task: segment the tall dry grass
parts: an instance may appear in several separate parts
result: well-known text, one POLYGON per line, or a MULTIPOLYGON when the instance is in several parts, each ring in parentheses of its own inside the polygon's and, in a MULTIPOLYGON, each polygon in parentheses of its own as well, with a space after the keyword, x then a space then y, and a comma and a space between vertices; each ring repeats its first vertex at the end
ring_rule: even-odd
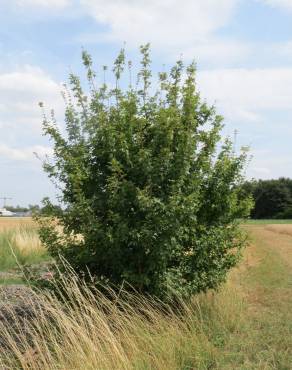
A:
MULTIPOLYGON (((240 327, 243 308, 243 303, 230 287, 216 294, 200 295, 188 303, 181 302, 181 311, 176 311, 171 307, 150 299, 121 292, 118 296, 112 291, 106 296, 96 290, 91 290, 78 280, 75 276, 71 274, 71 278, 63 278, 61 286, 66 295, 62 302, 52 294, 41 292, 33 293, 35 298, 28 303, 30 320, 24 320, 19 314, 21 307, 12 312, 13 324, 0 320, 0 369, 41 369, 45 370, 54 369, 72 370, 85 369, 100 370, 125 369, 203 369, 213 367, 219 363, 218 346, 225 342, 240 327)), ((0 270, 12 268, 22 264, 38 262, 47 255, 38 238, 36 227, 31 220, 0 219, 0 270)))
POLYGON ((282 249, 291 249, 290 239, 285 235, 271 232, 264 227, 251 226, 253 245, 250 246, 240 267, 232 271, 227 284, 218 291, 196 296, 189 302, 180 301, 180 311, 172 307, 138 295, 130 295, 123 291, 118 294, 109 291, 106 295, 88 288, 73 275, 68 278, 63 277, 58 295, 63 295, 63 300, 59 300, 51 293, 37 292, 33 293, 34 299, 28 302, 31 311, 29 320, 23 320, 19 315, 19 307, 14 312, 13 326, 0 319, 0 365, 0 369, 49 370, 79 370, 145 369, 166 370, 216 369, 220 370, 291 369, 291 294, 291 268, 282 249))
POLYGON ((54 369, 73 370, 101 370, 156 369, 160 370, 185 369, 207 369, 219 366, 220 359, 218 347, 240 328, 244 304, 233 289, 227 288, 216 294, 201 295, 186 303, 180 300, 180 310, 176 310, 172 307, 138 295, 130 295, 123 291, 118 294, 108 291, 106 296, 97 290, 92 291, 73 276, 69 278, 63 278, 63 286, 66 290, 66 296, 62 302, 52 295, 41 293, 37 295, 32 309, 38 319, 27 321, 25 325, 19 321, 17 328, 1 324, 0 339, 7 350, 0 352, 0 365, 3 369, 48 370, 54 369))
POLYGON ((20 265, 36 263, 49 257, 45 248, 41 243, 39 239, 36 226, 32 224, 31 225, 23 224, 24 225, 16 224, 13 228, 10 224, 8 228, 3 228, 0 232, 0 271, 16 268, 20 265))
POLYGON ((38 234, 35 229, 24 227, 18 227, 16 230, 15 228, 13 234, 12 232, 11 240, 12 244, 18 251, 18 252, 24 256, 28 256, 32 254, 41 254, 45 253, 45 249, 40 240, 38 234))

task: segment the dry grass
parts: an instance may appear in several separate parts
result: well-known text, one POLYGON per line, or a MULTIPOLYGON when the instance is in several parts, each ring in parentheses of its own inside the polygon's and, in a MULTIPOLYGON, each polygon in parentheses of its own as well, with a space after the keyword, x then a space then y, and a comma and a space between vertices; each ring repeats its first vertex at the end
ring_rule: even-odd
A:
POLYGON ((36 225, 31 217, 24 217, 20 218, 16 217, 0 217, 0 232, 8 230, 15 229, 22 227, 33 227, 36 225))
POLYGON ((273 232, 278 234, 282 234, 292 236, 292 224, 276 224, 274 225, 267 225, 265 228, 265 229, 273 232))
POLYGON ((252 242, 246 251, 242 264, 231 273, 227 284, 219 291, 197 296, 189 303, 182 302, 180 311, 141 296, 130 296, 123 292, 118 295, 112 293, 111 300, 99 292, 90 290, 74 277, 64 278, 62 284, 67 296, 62 303, 52 295, 41 292, 37 294, 37 300, 41 305, 31 305, 38 319, 27 322, 25 326, 15 316, 15 322, 20 327, 16 336, 10 326, 0 329, 0 342, 5 341, 9 351, 0 351, 0 368, 7 369, 42 370, 110 370, 115 369, 132 370, 219 369, 240 369, 245 370, 260 369, 271 370, 291 368, 292 328, 292 320, 291 269, 288 255, 292 248, 292 236, 266 225, 246 227, 251 234, 252 242))
POLYGON ((11 239, 13 245, 21 255, 26 256, 30 255, 31 254, 44 254, 46 251, 44 247, 41 243, 38 235, 33 229, 29 228, 17 227, 19 228, 14 229, 14 232, 11 239))
POLYGON ((53 297, 41 295, 37 298, 42 302, 41 309, 36 308, 38 320, 29 324, 30 341, 27 340, 27 335, 17 336, 21 344, 15 342, 15 337, 10 329, 2 329, 2 341, 5 340, 10 352, 2 354, 2 366, 12 368, 17 365, 20 369, 64 369, 85 370, 156 369, 162 370, 187 369, 207 369, 220 364, 220 356, 218 356, 218 341, 222 343, 227 340, 231 333, 240 329, 242 313, 244 312, 242 301, 234 294, 234 290, 226 288, 217 294, 200 295, 187 304, 182 301, 180 313, 175 312, 171 307, 140 296, 130 296, 122 292, 120 297, 111 292, 111 300, 97 291, 93 292, 72 278, 62 281, 71 300, 64 305, 53 297))
POLYGON ((4 271, 16 268, 20 265, 35 263, 48 258, 46 250, 39 240, 37 229, 37 226, 32 219, 27 218, 23 219, 7 218, 0 218, 0 271, 4 271))
POLYGON ((269 249, 278 253, 280 258, 282 258, 285 263, 292 267, 292 224, 276 224, 274 225, 250 226, 248 228, 254 237, 256 242, 259 244, 263 240, 265 243, 265 247, 269 249))

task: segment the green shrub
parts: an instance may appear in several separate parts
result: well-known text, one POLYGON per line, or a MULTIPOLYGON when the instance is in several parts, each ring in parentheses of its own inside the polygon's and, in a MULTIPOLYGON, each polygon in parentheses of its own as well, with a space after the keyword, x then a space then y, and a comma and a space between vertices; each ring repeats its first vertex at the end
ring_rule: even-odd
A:
MULTIPOLYGON (((221 137, 222 117, 217 115, 214 109, 201 100, 195 83, 195 66, 192 62, 185 70, 182 61, 178 61, 169 73, 160 73, 157 87, 151 85, 153 81, 149 56, 149 45, 141 47, 142 60, 135 87, 122 88, 126 83, 121 79, 126 63, 123 49, 115 61, 113 70, 115 78, 114 88, 110 89, 105 83, 97 88, 90 55, 83 51, 83 62, 86 68, 90 92, 85 93, 77 76, 70 74, 70 88, 66 87, 64 94, 66 102, 66 135, 62 135, 53 117, 44 119, 44 131, 54 142, 54 160, 45 163, 43 167, 59 188, 64 210, 56 209, 46 202, 47 215, 53 216, 50 224, 47 218, 42 218, 40 234, 43 242, 54 257, 66 259, 80 275, 117 286, 125 282, 140 292, 152 294, 162 297, 172 291, 186 295, 216 287, 225 277, 228 270, 235 265, 244 242, 235 220, 247 216, 250 208, 250 200, 239 197, 239 185, 242 180, 241 172, 246 160, 246 149, 238 157, 234 154, 230 140, 226 140, 218 147, 221 137)), ((128 65, 131 77, 131 61, 128 65)))

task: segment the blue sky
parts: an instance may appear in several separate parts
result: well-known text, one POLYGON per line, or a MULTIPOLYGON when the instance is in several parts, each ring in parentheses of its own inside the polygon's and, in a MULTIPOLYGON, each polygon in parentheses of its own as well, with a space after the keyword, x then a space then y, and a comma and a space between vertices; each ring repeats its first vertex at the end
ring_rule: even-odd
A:
POLYGON ((37 152, 40 158, 51 151, 50 144, 41 132, 41 113, 38 106, 38 101, 44 101, 48 108, 54 108, 61 122, 64 107, 60 92, 62 83, 66 81, 70 69, 82 75, 80 54, 83 46, 92 54, 96 68, 99 72, 102 65, 109 65, 125 41, 127 53, 132 60, 137 60, 138 45, 151 41, 154 70, 160 70, 164 64, 169 67, 182 53, 184 61, 188 62, 195 58, 198 68, 197 78, 202 97, 212 104, 216 104, 218 112, 225 116, 224 134, 232 136, 235 129, 239 131, 237 145, 250 145, 253 158, 247 171, 247 177, 262 178, 292 177, 292 0, 53 0, 0 0, 0 196, 13 197, 12 204, 39 203, 44 196, 54 197, 55 190, 43 173, 40 162, 33 153, 37 152))

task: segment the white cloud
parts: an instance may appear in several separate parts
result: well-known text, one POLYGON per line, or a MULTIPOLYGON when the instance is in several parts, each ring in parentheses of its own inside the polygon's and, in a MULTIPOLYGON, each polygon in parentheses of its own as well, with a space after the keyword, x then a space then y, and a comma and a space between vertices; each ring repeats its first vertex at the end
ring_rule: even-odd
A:
POLYGON ((50 156, 53 154, 51 148, 44 146, 38 145, 22 148, 13 148, 5 144, 0 144, 0 157, 3 158, 10 160, 19 161, 37 161, 36 154, 40 157, 38 158, 43 158, 46 156, 50 156))
POLYGON ((250 172, 254 174, 255 175, 251 177, 259 177, 266 176, 270 176, 271 172, 271 170, 269 168, 265 167, 251 167, 250 172))
POLYGON ((194 46, 184 50, 183 59, 195 59, 200 63, 205 62, 216 65, 216 66, 229 64, 235 62, 239 60, 243 60, 250 54, 251 50, 251 45, 241 43, 237 41, 230 39, 221 39, 213 37, 209 39, 194 46))
POLYGON ((17 6, 26 7, 31 7, 50 8, 56 8, 60 9, 64 8, 70 4, 71 2, 71 0, 12 0, 12 4, 14 2, 17 6))
POLYGON ((251 163, 247 170, 247 174, 248 178, 256 178, 267 179, 283 177, 291 177, 291 171, 290 171, 292 164, 292 160, 290 156, 286 154, 281 153, 276 155, 274 151, 263 151, 261 154, 260 151, 256 151, 251 163))
POLYGON ((52 150, 49 146, 47 139, 41 137, 41 131, 42 114, 38 104, 39 100, 44 102, 48 108, 56 108, 57 114, 61 116, 63 109, 63 101, 60 92, 60 85, 49 76, 46 72, 39 68, 34 66, 24 66, 9 72, 0 72, 0 158, 3 182, 1 184, 3 192, 12 196, 15 202, 22 204, 25 202, 39 201, 43 196, 54 193, 41 169, 41 161, 36 158, 35 153, 42 159, 47 155, 51 156, 52 150))
POLYGON ((285 41, 287 42, 278 43, 271 46, 272 52, 274 52, 278 54, 280 56, 287 58, 287 57, 290 58, 292 57, 292 41, 285 41))
MULTIPOLYGON (((240 58, 246 53, 246 49, 238 42, 217 39, 213 36, 217 30, 226 25, 233 15, 238 0, 185 0, 181 2, 173 0, 79 0, 89 15, 95 18, 97 22, 108 26, 108 30, 102 36, 103 40, 110 41, 126 42, 132 46, 136 46, 149 41, 158 50, 174 56, 181 52, 187 57, 197 57, 212 60, 215 56, 227 60, 230 56, 240 58)), ((89 35, 85 35, 88 40, 89 35)))
POLYGON ((40 128, 42 119, 41 112, 37 102, 43 101, 48 108, 54 108, 58 116, 63 110, 63 103, 60 92, 61 88, 60 85, 41 69, 33 66, 25 66, 13 72, 8 72, 0 74, 0 127, 7 126, 19 130, 23 124, 29 127, 40 128))
POLYGON ((278 7, 290 10, 292 10, 292 0, 259 0, 262 1, 264 3, 273 7, 278 7))
POLYGON ((288 111, 292 111, 292 68, 269 68, 265 69, 226 69, 198 71, 198 82, 202 97, 207 99, 211 103, 215 103, 223 114, 230 120, 234 121, 238 120, 241 122, 252 122, 261 121, 261 116, 263 112, 266 114, 272 111, 283 110, 288 111))

